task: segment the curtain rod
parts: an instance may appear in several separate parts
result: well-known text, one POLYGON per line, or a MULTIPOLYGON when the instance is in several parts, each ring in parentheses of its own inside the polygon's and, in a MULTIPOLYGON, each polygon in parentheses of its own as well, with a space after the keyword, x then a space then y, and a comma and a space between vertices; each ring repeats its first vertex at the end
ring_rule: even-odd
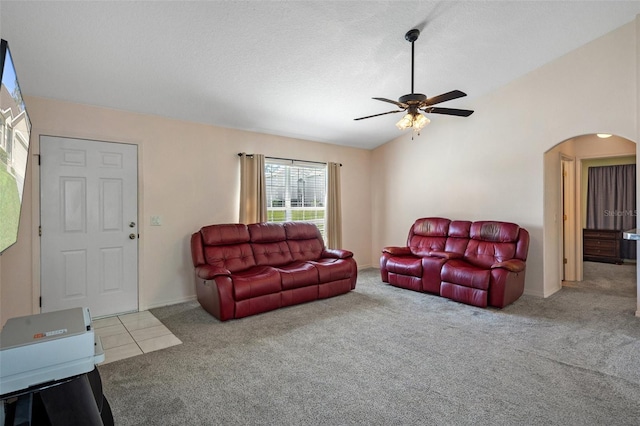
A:
MULTIPOLYGON (((320 164, 328 164, 327 162, 323 162, 313 161, 294 159, 288 158, 275 157, 265 156, 265 158, 277 160, 296 161, 309 163, 320 164)), ((251 157, 255 154, 245 154, 249 157, 251 157)), ((239 153, 236 155, 240 156, 244 153, 239 153)), ((339 163, 339 166, 342 167, 342 163, 339 163)))

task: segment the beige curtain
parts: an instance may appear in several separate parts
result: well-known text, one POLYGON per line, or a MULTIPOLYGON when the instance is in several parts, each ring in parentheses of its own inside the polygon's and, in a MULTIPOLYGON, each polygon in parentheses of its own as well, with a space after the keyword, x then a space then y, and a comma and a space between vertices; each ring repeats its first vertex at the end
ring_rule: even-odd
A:
POLYGON ((327 248, 338 249, 342 248, 342 231, 341 208, 340 168, 340 163, 330 163, 327 166, 328 171, 327 180, 327 191, 326 222, 327 248))
POLYGON ((267 222, 266 203, 266 190, 264 173, 265 163, 264 155, 260 154, 247 155, 243 152, 240 156, 241 176, 239 222, 247 224, 263 222, 267 222))

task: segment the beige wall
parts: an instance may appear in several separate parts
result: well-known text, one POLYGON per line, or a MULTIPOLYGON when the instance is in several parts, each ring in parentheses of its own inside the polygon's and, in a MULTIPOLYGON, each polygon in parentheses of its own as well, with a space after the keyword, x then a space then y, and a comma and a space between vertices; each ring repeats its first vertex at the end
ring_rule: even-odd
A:
POLYGON ((39 243, 36 230, 39 222, 38 188, 38 168, 33 169, 34 157, 39 151, 39 135, 50 135, 137 144, 139 148, 139 179, 140 265, 139 304, 140 310, 195 298, 195 291, 189 245, 189 236, 206 224, 238 222, 239 166, 238 152, 262 153, 271 156, 327 162, 333 161, 342 163, 341 173, 343 204, 343 246, 354 252, 359 267, 371 266, 370 151, 222 128, 199 124, 39 98, 25 98, 33 124, 32 148, 18 243, 3 254, 0 273, 2 324, 10 317, 38 312, 39 282, 39 243), (150 227, 151 215, 162 215, 163 225, 150 227))
MULTIPOLYGON (((612 133, 633 141, 638 140, 638 83, 640 79, 636 65, 637 47, 640 42, 635 21, 624 26, 540 68, 496 91, 477 99, 456 101, 455 106, 468 107, 477 111, 468 118, 432 117, 432 121, 415 140, 407 133, 373 151, 372 169, 379 172, 372 176, 373 234, 372 258, 378 257, 381 246, 403 245, 412 222, 418 217, 435 216, 472 220, 491 219, 516 222, 530 231, 531 237, 525 289, 527 294, 547 296, 559 288, 557 259, 548 257, 558 243, 557 235, 543 233, 545 221, 544 198, 544 153, 557 144, 576 136, 601 132, 612 133)), ((464 82, 452 82, 452 88, 464 89, 464 82)))

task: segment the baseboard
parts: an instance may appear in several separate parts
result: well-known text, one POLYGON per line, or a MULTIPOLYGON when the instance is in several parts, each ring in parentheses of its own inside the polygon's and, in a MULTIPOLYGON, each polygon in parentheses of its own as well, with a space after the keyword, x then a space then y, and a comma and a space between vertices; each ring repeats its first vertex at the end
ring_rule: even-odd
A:
POLYGON ((197 296, 193 295, 180 299, 150 304, 145 306, 140 306, 139 310, 142 311, 178 304, 182 303, 191 302, 197 300, 197 296))
POLYGON ((523 294, 528 296, 532 296, 542 298, 548 298, 562 289, 562 287, 561 286, 556 288, 549 292, 539 291, 537 291, 525 290, 523 294))

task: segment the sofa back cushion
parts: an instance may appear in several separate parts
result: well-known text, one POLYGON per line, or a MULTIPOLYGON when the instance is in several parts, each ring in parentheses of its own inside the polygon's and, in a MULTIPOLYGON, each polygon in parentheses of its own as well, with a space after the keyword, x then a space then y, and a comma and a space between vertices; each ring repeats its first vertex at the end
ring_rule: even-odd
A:
POLYGON ((248 225, 248 229, 250 236, 252 250, 257 265, 261 265, 278 266, 291 263, 293 260, 289 247, 286 242, 286 233, 283 225, 279 223, 258 223, 248 225))
POLYGON ((467 221, 453 220, 449 226, 448 237, 445 246, 445 251, 464 254, 466 250, 469 241, 470 235, 471 222, 467 221))
POLYGON ((468 244, 464 257, 470 263, 485 268, 489 268, 492 264, 515 258, 516 248, 520 229, 519 226, 513 223, 490 221, 479 221, 472 223, 470 230, 470 235, 471 239, 468 244))
POLYGON ((410 230, 407 245, 415 256, 427 256, 434 251, 444 251, 447 239, 449 228, 451 220, 443 218, 434 217, 430 218, 423 218, 416 220, 410 230))
POLYGON ((203 226, 200 231, 202 235, 203 243, 206 246, 213 246, 240 243, 245 243, 250 241, 248 229, 246 225, 242 224, 220 224, 216 225, 203 226))
POLYGON ((242 271, 256 265, 251 247, 249 243, 250 237, 247 226, 243 224, 223 224, 219 225, 212 225, 204 227, 200 230, 202 237, 204 258, 207 264, 227 269, 232 272, 242 271))
POLYGON ((324 243, 321 235, 317 227, 313 223, 297 222, 288 222, 283 224, 286 234, 286 241, 294 261, 299 261, 318 260, 324 248, 324 243))

